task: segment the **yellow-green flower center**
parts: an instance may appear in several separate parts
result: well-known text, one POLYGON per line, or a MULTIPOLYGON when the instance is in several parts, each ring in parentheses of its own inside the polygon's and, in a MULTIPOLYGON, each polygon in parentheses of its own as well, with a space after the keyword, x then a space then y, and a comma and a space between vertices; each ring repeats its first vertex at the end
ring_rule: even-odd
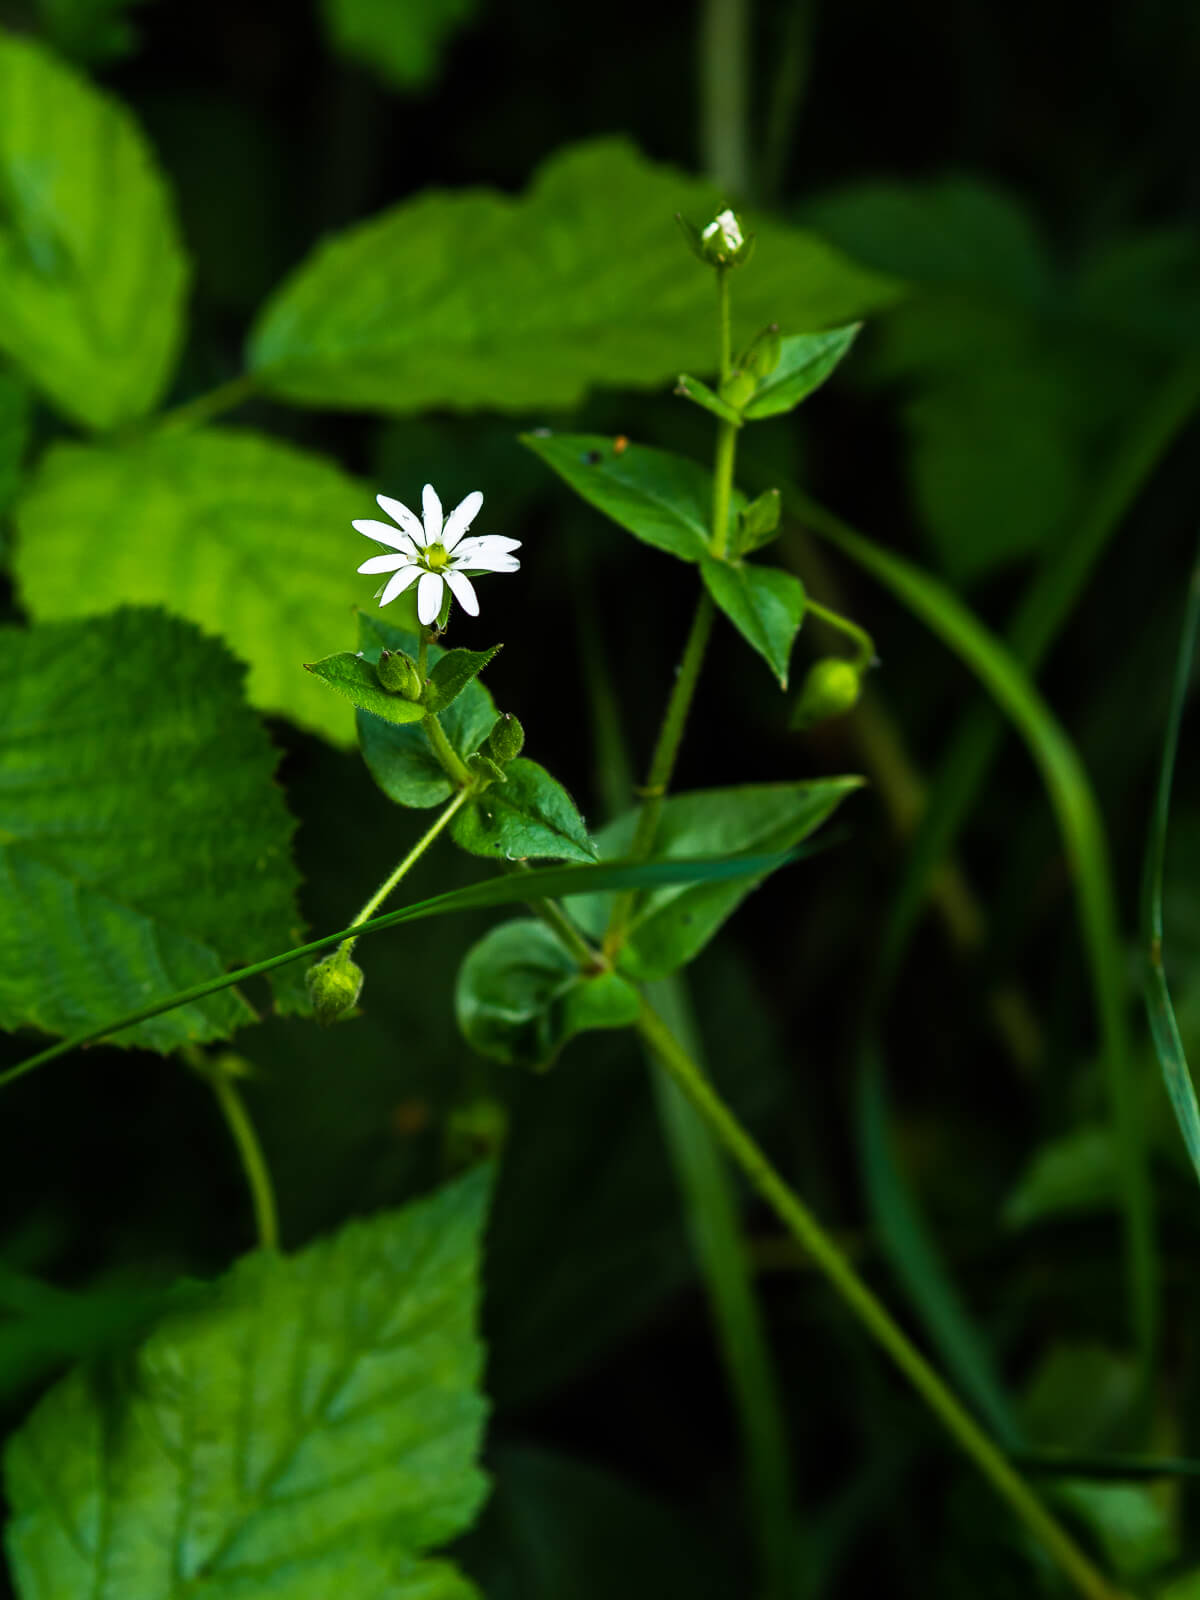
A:
POLYGON ((438 541, 425 547, 423 552, 426 566, 432 571, 436 572, 446 567, 449 560, 449 554, 443 545, 438 541))

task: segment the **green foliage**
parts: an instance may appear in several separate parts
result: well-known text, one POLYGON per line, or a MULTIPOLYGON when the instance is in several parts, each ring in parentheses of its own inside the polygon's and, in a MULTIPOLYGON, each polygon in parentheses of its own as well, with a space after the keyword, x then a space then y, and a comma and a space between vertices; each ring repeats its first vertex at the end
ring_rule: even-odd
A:
POLYGON ((502 646, 498 645, 481 652, 459 649, 450 650, 439 656, 429 675, 426 703, 429 710, 440 713, 452 704, 468 685, 489 664, 502 646))
POLYGON ((742 427, 742 414, 726 402, 703 382, 687 374, 681 374, 674 391, 678 395, 689 399, 721 420, 738 427, 742 427))
MULTIPOLYGON (((711 362, 711 285, 706 274, 681 270, 679 243, 671 217, 677 210, 711 213, 719 198, 709 185, 647 162, 622 140, 603 140, 564 149, 544 164, 525 199, 514 200, 490 191, 421 195, 322 244, 270 301, 250 338, 249 365, 269 391, 291 402, 407 414, 442 405, 526 412, 532 407, 571 407, 597 384, 657 387, 685 369, 704 371, 711 362)), ((777 223, 759 228, 760 261, 739 290, 738 311, 752 326, 771 316, 809 327, 863 313, 895 296, 891 280, 857 268, 810 235, 777 223)))
POLYGON ((249 432, 221 429, 185 433, 169 430, 119 446, 58 445, 48 453, 17 511, 19 542, 15 568, 23 599, 35 617, 49 619, 93 614, 125 601, 163 605, 222 635, 250 665, 247 687, 252 702, 339 742, 349 741, 349 713, 300 664, 344 642, 344 611, 355 595, 354 538, 349 522, 371 505, 369 493, 326 459, 249 432))
POLYGON ((472 854, 508 861, 551 858, 582 862, 593 862, 597 857, 584 823, 568 793, 543 767, 521 756, 505 764, 502 782, 492 783, 482 794, 468 802, 451 823, 451 834, 457 844, 472 854))
MULTIPOLYGON (((523 435, 521 440, 585 500, 645 543, 687 561, 701 561, 708 548, 712 519, 712 473, 691 460, 669 452, 629 443, 620 449, 612 438, 596 435, 554 435, 548 434, 523 435)), ((731 498, 728 528, 732 539, 744 498, 736 490, 731 498)))
POLYGON ((375 668, 359 655, 341 651, 315 663, 306 663, 304 668, 360 710, 389 722, 401 725, 420 721, 426 713, 426 707, 397 693, 390 692, 382 686, 375 668))
POLYGON ((20 484, 23 464, 30 437, 32 417, 32 398, 28 387, 13 373, 0 369, 0 515, 7 512, 20 484))
POLYGON ((145 0, 36 0, 43 25, 55 50, 85 64, 104 64, 128 55, 138 44, 138 32, 125 14, 145 0))
MULTIPOLYGON (((360 714, 356 722, 363 758, 381 790, 399 805, 418 808, 435 806, 450 798, 455 788, 431 749, 425 730, 416 724, 405 727, 386 725, 376 717, 360 714)), ((475 753, 486 739, 499 714, 491 696, 478 678, 472 679, 438 719, 454 750, 465 760, 475 753)), ((374 666, 382 650, 402 650, 415 657, 420 645, 416 636, 391 625, 374 613, 358 612, 361 657, 374 666)), ((432 643, 428 650, 428 661, 435 670, 444 653, 432 643)))
POLYGON ((781 339, 778 363, 760 380, 742 411, 746 421, 760 420, 785 413, 793 409, 824 383, 848 352, 862 324, 852 324, 822 333, 792 336, 781 339))
POLYGON ((475 14, 476 0, 322 0, 322 8, 332 44, 343 54, 367 66, 391 86, 406 92, 422 87, 437 74, 443 54, 456 31, 475 14))
POLYGON ((471 1524, 487 1487, 476 1464, 486 1406, 478 1389, 482 1360, 477 1321, 480 1244, 490 1186, 487 1171, 479 1170, 424 1201, 357 1223, 289 1258, 265 1251, 242 1259, 196 1308, 167 1316, 126 1364, 73 1372, 48 1394, 7 1446, 5 1466, 13 1517, 7 1541, 21 1600, 73 1600, 84 1591, 102 1600, 165 1600, 186 1590, 230 1597, 254 1593, 286 1600, 320 1600, 338 1591, 359 1600, 469 1600, 475 1591, 449 1567, 418 1558, 471 1524))
POLYGON ((805 591, 799 579, 780 569, 712 558, 706 555, 701 562, 701 577, 711 597, 747 641, 766 661, 782 688, 786 690, 791 649, 802 622, 805 608, 805 591))
MULTIPOLYGON (((655 856, 683 858, 755 850, 789 850, 813 833, 862 781, 848 777, 813 782, 752 785, 683 794, 665 800, 654 846, 655 856)), ((642 898, 629 924, 629 939, 621 951, 620 967, 634 977, 649 980, 665 977, 693 959, 765 874, 758 874, 730 884, 713 883, 651 890, 642 898)), ((622 859, 631 844, 638 817, 634 810, 603 829, 595 841, 602 860, 622 859)), ((611 896, 585 896, 576 901, 573 914, 590 935, 600 938, 608 921, 611 896)))
POLYGON ((538 1069, 549 1068, 570 1038, 584 1031, 632 1026, 641 1010, 638 993, 629 982, 615 973, 584 974, 555 934, 540 921, 522 918, 494 928, 471 948, 459 972, 455 1000, 458 1022, 465 1038, 479 1053, 506 1064, 538 1069))
MULTIPOLYGON (((272 778, 275 756, 261 726, 242 701, 240 670, 223 648, 186 624, 153 611, 124 610, 93 622, 0 630, 0 1025, 67 1034, 105 1022, 154 999, 290 945, 298 934, 289 846, 292 824, 272 778)), ((121 1041, 166 1051, 184 1042, 224 1037, 254 1016, 245 1001, 230 991, 139 1026, 121 1041)))
POLYGON ((1004 1219, 1012 1227, 1027 1227, 1037 1222, 1113 1208, 1118 1200, 1116 1156, 1111 1130, 1106 1126, 1084 1125, 1038 1149, 1005 1203, 1004 1219))
POLYGON ((0 347, 65 417, 91 428, 109 428, 143 415, 155 405, 169 380, 181 333, 186 266, 170 201, 142 135, 128 112, 28 41, 0 32, 0 347))

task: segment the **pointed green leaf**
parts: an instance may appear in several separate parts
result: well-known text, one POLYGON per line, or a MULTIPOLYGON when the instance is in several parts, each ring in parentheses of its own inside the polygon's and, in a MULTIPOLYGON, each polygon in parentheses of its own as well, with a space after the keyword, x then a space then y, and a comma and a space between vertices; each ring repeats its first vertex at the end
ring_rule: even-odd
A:
POLYGON ((36 617, 49 619, 94 614, 125 602, 163 605, 220 634, 250 666, 248 692, 253 703, 338 741, 351 742, 350 712, 300 667, 345 643, 345 612, 372 580, 355 577, 354 568, 368 551, 349 523, 372 510, 371 493, 323 457, 241 430, 212 429, 186 433, 170 430, 120 446, 54 446, 18 507, 17 577, 25 604, 36 617))
POLYGON ((744 407, 745 420, 759 420, 792 410, 825 381, 848 352, 861 326, 857 323, 820 333, 786 337, 781 340, 780 360, 770 375, 760 382, 752 398, 744 407))
POLYGON ((186 268, 172 207, 145 140, 126 110, 29 41, 0 31, 0 346, 64 416, 92 428, 107 428, 145 414, 156 404, 169 380, 181 334, 186 268))
POLYGON ((738 514, 735 541, 731 553, 736 558, 753 552, 771 542, 778 536, 781 513, 781 497, 779 489, 769 489, 754 499, 738 514))
MULTIPOLYGON (((91 622, 0 630, 0 1026, 71 1034, 291 945, 299 934, 294 898, 297 879, 288 854, 292 825, 272 776, 277 754, 242 698, 242 671, 221 646, 191 626, 155 611, 127 609, 91 622)), ((143 1024, 120 1041, 166 1051, 182 1043, 225 1037, 254 1014, 233 990, 143 1024)))
MULTIPOLYGON (((417 808, 436 806, 451 796, 455 789, 433 752, 423 728, 417 725, 402 727, 382 723, 378 718, 358 715, 358 735, 363 757, 380 788, 397 804, 417 808)), ((477 677, 469 681, 438 719, 452 746, 465 761, 476 752, 499 716, 493 699, 477 677)), ((382 649, 403 650, 415 659, 419 650, 419 638, 386 622, 377 612, 358 612, 361 657, 374 666, 382 649)), ((438 646, 429 645, 428 661, 435 670, 445 654, 438 646)))
POLYGON ((467 686, 490 662, 502 647, 498 645, 477 653, 466 649, 449 650, 440 656, 429 675, 429 685, 426 698, 428 709, 439 713, 452 704, 467 686))
MULTIPOLYGON (((571 147, 549 158, 525 196, 514 198, 489 190, 422 194, 321 244, 267 305, 251 337, 249 365, 269 391, 294 402, 408 414, 446 405, 514 411, 575 406, 594 385, 648 387, 670 382, 681 370, 704 371, 712 361, 712 276, 688 268, 672 220, 675 212, 712 216, 721 198, 713 187, 645 160, 625 141, 608 139, 571 147)), ((782 224, 763 223, 756 266, 737 287, 737 314, 748 330, 776 317, 803 328, 848 319, 896 297, 895 283, 860 269, 812 236, 782 224)))
POLYGON ((456 991, 456 1011, 463 1036, 481 1054, 508 1064, 542 1070, 551 1065, 566 1043, 580 1031, 631 1026, 638 1018, 641 1002, 636 988, 616 973, 582 974, 575 960, 546 925, 533 919, 520 919, 497 926, 471 948, 460 969, 456 991))
POLYGON ((582 862, 593 862, 597 856, 583 821, 565 789, 545 769, 522 756, 504 765, 504 785, 493 784, 457 814, 451 826, 451 834, 459 846, 473 854, 510 861, 529 859, 559 859, 582 862))
MULTIPOLYGON (((701 561, 707 552, 712 519, 712 478, 708 470, 686 458, 664 451, 597 435, 556 435, 541 433, 520 436, 522 440, 581 497, 644 542, 687 561, 701 561)), ((728 526, 732 538, 737 513, 745 502, 740 492, 733 493, 728 526)))
POLYGON ((704 383, 686 374, 680 374, 674 393, 689 399, 720 419, 740 428, 742 424, 742 415, 704 383))
POLYGON ((402 725, 421 721, 426 712, 424 705, 383 689, 374 667, 361 656, 347 652, 342 652, 313 663, 305 663, 305 669, 311 673, 360 710, 389 722, 402 725))
POLYGON ((795 637, 802 623, 805 606, 805 591, 799 579, 779 569, 705 557, 701 564, 701 576, 712 598, 746 640, 766 661, 783 689, 787 689, 790 654, 795 637))
POLYGON ((477 1333, 481 1242, 491 1176, 480 1170, 406 1209, 355 1222, 291 1258, 264 1251, 241 1260, 198 1306, 167 1317, 130 1360, 99 1372, 79 1368, 52 1389, 9 1443, 4 1466, 13 1516, 7 1540, 20 1600, 173 1600, 187 1593, 227 1600, 256 1594, 286 1600, 464 1600, 474 1592, 446 1566, 415 1560, 471 1524, 487 1487, 477 1463, 486 1408, 479 1386, 483 1350, 477 1333))
MULTIPOLYGON (((754 785, 689 793, 665 800, 653 852, 666 859, 714 853, 790 849, 812 834, 863 781, 855 776, 813 782, 754 785)), ((667 886, 649 891, 639 900, 620 959, 621 969, 645 981, 665 977, 693 959, 766 873, 731 881, 667 886)), ((595 841, 602 860, 619 859, 631 848, 638 812, 633 810, 603 829, 595 841)), ((612 895, 588 895, 575 900, 572 913, 593 939, 602 937, 612 906, 612 895)))

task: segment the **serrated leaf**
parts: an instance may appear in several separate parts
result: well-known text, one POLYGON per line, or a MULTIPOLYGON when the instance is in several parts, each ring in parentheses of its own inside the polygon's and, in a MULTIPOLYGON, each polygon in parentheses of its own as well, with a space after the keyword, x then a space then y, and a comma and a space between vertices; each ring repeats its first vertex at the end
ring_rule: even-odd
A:
MULTIPOLYGON (((854 776, 812 782, 750 785, 671 796, 664 804, 652 853, 665 858, 792 848, 812 834, 863 781, 854 776)), ((732 882, 667 886, 642 895, 631 920, 618 965, 631 976, 648 981, 666 977, 694 958, 765 874, 732 882)), ((620 859, 631 847, 638 815, 636 809, 611 823, 595 840, 602 861, 620 859)), ((571 912, 594 939, 601 939, 613 904, 611 894, 575 898, 571 912)))
POLYGON ((504 765, 504 786, 492 785, 458 812, 451 825, 451 833, 457 845, 473 854, 502 860, 551 859, 591 862, 597 857, 584 823, 566 790, 540 765, 522 756, 504 765))
POLYGON ((23 600, 33 616, 49 619, 101 613, 120 603, 158 603, 224 636, 233 650, 251 664, 247 690, 252 702, 343 744, 351 741, 350 713, 300 666, 337 649, 345 642, 345 615, 364 581, 353 576, 357 551, 350 521, 371 507, 370 493, 326 459, 250 432, 214 429, 185 433, 169 430, 119 447, 60 445, 50 451, 17 509, 16 573, 23 600))
MULTIPOLYGON (((581 497, 643 542, 687 561, 701 561, 707 552, 712 522, 712 477, 709 471, 697 463, 673 453, 631 443, 617 447, 617 441, 602 435, 523 434, 520 439, 581 497)), ((746 498, 736 489, 730 498, 729 535, 734 536, 736 517, 746 498)))
POLYGON ((476 0, 372 0, 323 0, 322 8, 331 42, 342 54, 365 65, 392 87, 409 91, 428 82, 436 75, 442 55, 455 31, 475 14, 476 0))
MULTIPOLYGON (((384 793, 398 804, 417 809, 438 805, 453 795, 454 787, 433 752, 423 728, 415 725, 400 728, 360 714, 357 723, 360 747, 369 770, 384 793)), ((498 717, 497 709, 488 690, 476 678, 469 681, 451 705, 439 717, 443 731, 464 762, 479 749, 498 717)), ((359 643, 362 657, 374 666, 382 650, 403 650, 415 659, 419 650, 418 637, 390 624, 376 613, 359 612, 359 643)), ((428 663, 435 668, 445 653, 432 643, 428 650, 428 663)))
POLYGON ((822 332, 785 337, 780 341, 780 360, 770 375, 761 380, 743 412, 745 420, 760 420, 792 410, 824 383, 848 352, 862 324, 856 323, 822 332))
POLYGON ((737 561, 719 560, 706 556, 701 564, 701 575, 709 594, 746 640, 766 661, 783 689, 787 688, 790 653, 804 616, 805 592, 799 579, 779 569, 737 561))
POLYGON ((676 385, 674 392, 678 395, 689 399, 720 419, 740 428, 742 424, 742 414, 727 403, 707 385, 687 374, 681 374, 676 385))
POLYGON ((479 1389, 482 1350, 477 1331, 481 1241, 490 1185, 489 1173, 478 1171, 406 1209, 355 1222, 291 1258, 263 1251, 242 1259, 199 1308, 167 1317, 125 1366, 76 1370, 49 1392, 8 1445, 4 1466, 13 1515, 7 1542, 21 1600, 170 1600, 190 1592, 224 1600, 268 1594, 281 1600, 325 1600, 337 1593, 363 1600, 463 1600, 474 1591, 446 1566, 414 1559, 469 1526, 486 1492, 477 1462, 486 1406, 479 1389))
POLYGON ((459 1026, 465 1038, 481 1054, 504 1063, 538 1069, 549 1067, 568 1041, 582 1031, 631 1026, 638 1018, 641 1003, 637 990, 617 973, 582 974, 576 961, 546 925, 533 919, 520 919, 495 927, 471 948, 459 971, 455 1003, 459 1026))
POLYGON ((0 31, 0 346, 62 414, 91 428, 109 428, 151 411, 169 380, 181 334, 186 266, 172 206, 148 145, 128 112, 31 42, 0 31))
POLYGON ((359 655, 341 651, 318 662, 305 664, 305 669, 359 709, 388 722, 402 725, 421 721, 426 712, 425 706, 383 689, 374 667, 359 655))
MULTIPOLYGON (((421 195, 322 244, 268 304, 252 335, 248 363, 269 391, 294 402, 407 414, 445 405, 517 411, 574 406, 593 385, 654 387, 685 371, 711 368, 712 277, 689 264, 671 218, 679 211, 712 216, 721 198, 712 186, 645 160, 625 141, 609 139, 571 147, 550 158, 525 197, 514 199, 492 191, 421 195)), ((855 267, 814 237, 780 224, 762 223, 755 268, 738 287, 735 308, 749 329, 775 317, 809 328, 848 318, 895 298, 896 284, 855 267)))
MULTIPOLYGON (((289 946, 299 934, 294 898, 297 879, 288 854, 292 825, 272 776, 277 755, 242 697, 242 671, 222 647, 187 624, 154 611, 124 610, 86 623, 0 630, 0 1028, 31 1026, 56 1034, 73 1034, 289 946)), ((166 1051, 184 1042, 223 1038, 254 1015, 232 989, 138 1026, 118 1041, 166 1051)))
POLYGON ((502 647, 498 645, 477 653, 466 649, 454 649, 441 654, 429 675, 429 685, 426 697, 428 710, 440 713, 452 704, 472 680, 482 672, 502 647))

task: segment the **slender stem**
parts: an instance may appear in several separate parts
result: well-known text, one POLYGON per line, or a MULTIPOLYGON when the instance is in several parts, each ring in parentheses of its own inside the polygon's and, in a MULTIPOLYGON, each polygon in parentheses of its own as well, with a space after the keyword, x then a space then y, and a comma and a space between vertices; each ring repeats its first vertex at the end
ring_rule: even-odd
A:
POLYGON ((714 557, 722 558, 726 555, 728 544, 729 516, 738 430, 734 424, 722 421, 718 423, 713 491, 712 531, 710 547, 714 557))
POLYGON ((279 1245, 278 1216, 272 1181, 264 1155, 246 1106, 229 1073, 218 1060, 212 1062, 204 1061, 200 1069, 211 1085, 234 1142, 251 1194, 259 1246, 263 1249, 277 1249, 279 1245))
POLYGON ((748 0, 704 0, 699 41, 701 60, 701 134, 703 166, 716 183, 733 196, 744 194, 748 186, 749 161, 747 147, 746 91, 749 25, 748 0))
POLYGON ((602 953, 594 949, 559 905, 553 900, 542 898, 528 902, 531 908, 557 935, 564 946, 578 963, 582 971, 593 974, 607 970, 608 962, 602 953))
POLYGON ((423 726, 435 755, 451 780, 465 789, 473 783, 472 774, 450 743, 436 716, 428 713, 423 720, 423 726))
POLYGON ((860 670, 867 668, 876 658, 874 641, 866 631, 845 617, 827 608, 810 598, 805 599, 805 611, 807 615, 812 615, 853 640, 857 647, 857 658, 855 664, 860 670))
POLYGON ((158 420, 158 427, 187 428, 206 423, 215 417, 240 406, 258 390, 258 380, 254 374, 242 374, 162 414, 158 420))
MULTIPOLYGON (((355 925, 367 922, 436 839, 470 797, 471 789, 463 788, 450 800, 430 827, 418 840, 353 919, 355 925)), ((347 954, 353 949, 357 936, 351 935, 344 942, 342 947, 347 954)))
POLYGON ((718 379, 723 382, 730 375, 732 368, 732 338, 731 299, 729 283, 729 267, 719 266, 715 269, 718 307, 718 379))
POLYGON ((637 1027, 642 1037, 756 1189, 769 1204, 862 1325, 883 1348, 962 1449, 1043 1546, 1078 1592, 1092 1600, 1116 1600, 1116 1591, 1038 1499, 999 1449, 977 1424, 854 1269, 838 1246, 781 1176, 718 1095, 710 1083, 653 1009, 646 1003, 637 1027))

